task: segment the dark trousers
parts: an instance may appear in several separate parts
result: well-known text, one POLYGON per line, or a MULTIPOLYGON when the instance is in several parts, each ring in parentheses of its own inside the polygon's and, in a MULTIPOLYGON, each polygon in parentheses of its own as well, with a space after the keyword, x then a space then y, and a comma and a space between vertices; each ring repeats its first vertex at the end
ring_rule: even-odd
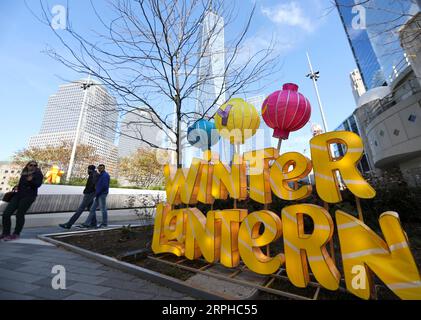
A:
POLYGON ((2 216, 3 231, 2 234, 5 235, 10 235, 11 229, 11 217, 16 210, 16 224, 14 234, 19 235, 23 228, 25 221, 25 215, 31 206, 34 201, 36 200, 36 196, 20 197, 18 195, 14 196, 5 209, 2 216))
MULTIPOLYGON (((89 211, 92 205, 93 201, 95 197, 95 192, 87 194, 86 195, 85 193, 83 199, 79 207, 74 214, 67 223, 68 226, 72 226, 79 218, 85 209, 88 211, 89 211)), ((95 224, 96 226, 96 221, 93 221, 95 224)))

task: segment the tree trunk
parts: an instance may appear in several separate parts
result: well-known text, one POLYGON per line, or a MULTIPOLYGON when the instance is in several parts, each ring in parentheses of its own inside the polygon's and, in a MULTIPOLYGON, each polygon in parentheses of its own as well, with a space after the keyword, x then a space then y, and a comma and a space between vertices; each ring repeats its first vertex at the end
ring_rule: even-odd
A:
POLYGON ((181 124, 181 102, 178 95, 177 95, 175 101, 176 99, 176 107, 177 111, 176 116, 177 120, 176 127, 176 141, 177 161, 177 168, 182 168, 183 158, 182 151, 183 153, 182 146, 182 134, 181 129, 182 131, 181 124))

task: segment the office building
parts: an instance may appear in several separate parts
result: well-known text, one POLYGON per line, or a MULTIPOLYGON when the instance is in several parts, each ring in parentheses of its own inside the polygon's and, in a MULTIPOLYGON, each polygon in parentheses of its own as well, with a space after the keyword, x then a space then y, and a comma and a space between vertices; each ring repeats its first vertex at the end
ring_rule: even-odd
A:
POLYGON ((400 44, 398 29, 403 25, 414 15, 420 10, 419 6, 416 1, 409 0, 400 1, 369 0, 364 2, 353 0, 336 0, 336 4, 358 67, 367 90, 384 85, 391 84, 409 64, 409 60, 400 44))
POLYGON ((368 90, 372 88, 386 84, 386 80, 371 42, 366 28, 360 24, 355 24, 355 13, 353 13, 353 8, 355 4, 355 0, 336 0, 337 8, 355 60, 366 89, 368 90))
POLYGON ((140 108, 131 110, 124 115, 122 120, 120 123, 120 130, 119 128, 120 135, 118 147, 118 156, 120 159, 131 155, 136 152, 140 148, 153 148, 151 144, 160 147, 163 145, 163 139, 165 139, 163 132, 159 126, 159 120, 149 112, 142 108, 140 108))
POLYGON ((272 137, 273 133, 273 129, 268 126, 263 119, 261 112, 263 103, 267 96, 265 95, 260 95, 251 97, 245 99, 248 103, 252 104, 256 109, 260 117, 260 133, 258 130, 253 137, 246 141, 246 144, 251 144, 247 150, 254 150, 266 148, 273 147, 277 145, 277 139, 272 137))
POLYGON ((419 12, 411 18, 407 23, 407 24, 401 27, 400 32, 401 46, 403 47, 410 62, 417 78, 421 85, 421 40, 421 13, 419 12))
MULTIPOLYGON (((72 143, 82 144, 86 145, 93 146, 98 157, 99 162, 104 163, 108 172, 114 174, 116 169, 117 157, 117 148, 114 143, 117 125, 118 114, 116 100, 107 92, 106 88, 99 83, 88 79, 85 79, 74 82, 60 85, 58 91, 49 97, 40 131, 38 135, 31 137, 29 141, 29 147, 34 147, 43 148, 49 146, 59 145, 64 141, 72 143)), ((83 159, 77 159, 72 172, 74 176, 85 173, 83 159)))
MULTIPOLYGON (((212 118, 220 106, 226 102, 225 84, 224 80, 225 68, 225 48, 224 25, 224 18, 211 11, 206 12, 201 26, 200 35, 200 48, 199 52, 200 60, 197 70, 197 80, 200 84, 196 90, 196 96, 195 111, 198 119, 202 117, 207 120, 212 118)), ((189 166, 193 157, 202 158, 202 151, 189 145, 187 139, 183 139, 183 166, 189 166)), ((218 143, 212 147, 213 151, 219 153, 223 161, 229 161, 229 156, 231 148, 230 144, 222 138, 218 143)), ((188 126, 185 126, 186 131, 188 126)))
POLYGON ((226 102, 224 77, 225 69, 225 48, 224 25, 224 21, 222 17, 208 10, 203 21, 201 29, 201 44, 200 53, 201 57, 197 72, 198 76, 198 82, 201 83, 197 90, 196 112, 202 115, 211 107, 215 100, 217 101, 210 110, 206 113, 206 119, 213 116, 221 105, 226 102))
POLYGON ((0 164, 0 194, 3 193, 9 192, 13 188, 13 184, 19 180, 20 175, 23 168, 21 168, 18 166, 9 162, 1 161, 0 164))
MULTIPOLYGON (((343 121, 334 131, 350 131, 355 133, 362 137, 362 133, 363 134, 359 128, 354 114, 351 114, 348 118, 343 121)), ((370 156, 367 156, 367 154, 370 154, 370 150, 364 145, 364 153, 361 160, 358 164, 358 169, 363 173, 371 172, 374 165, 369 162, 371 158, 370 156)), ((344 145, 340 144, 334 144, 333 147, 334 157, 342 157, 346 153, 346 149, 344 145)))
POLYGON ((354 113, 362 133, 365 146, 369 148, 372 162, 377 169, 384 170, 392 168, 399 168, 406 182, 412 186, 421 186, 421 86, 412 68, 408 68, 400 73, 399 77, 392 82, 383 93, 375 90, 369 91, 361 97, 359 106, 354 113))
POLYGON ((356 104, 358 104, 359 99, 366 91, 361 75, 358 69, 354 69, 350 74, 351 85, 353 94, 356 104))
MULTIPOLYGON (((341 0, 336 2, 348 36, 358 67, 367 90, 358 100, 357 107, 349 118, 344 121, 338 128, 357 132, 363 140, 366 160, 362 160, 360 164, 362 171, 367 163, 371 171, 377 174, 390 169, 399 168, 405 181, 412 186, 421 186, 421 84, 419 80, 421 73, 418 55, 421 44, 421 39, 415 35, 420 34, 419 1, 376 1, 372 0, 359 3, 364 6, 365 14, 365 29, 356 31, 352 27, 353 9, 355 2, 350 0, 341 0), (367 84, 367 70, 359 60, 359 56, 354 53, 370 46, 377 61, 372 64, 370 68, 380 66, 385 81, 382 86, 367 84), (360 38, 361 42, 353 41, 352 32, 355 38, 360 38)), ((334 153, 341 155, 344 151, 339 146, 334 153)))
POLYGON ((370 0, 362 4, 366 11, 366 28, 375 53, 377 57, 382 70, 388 84, 391 84, 399 75, 403 71, 409 66, 409 61, 400 43, 399 36, 399 28, 404 25, 409 20, 411 16, 415 15, 420 9, 416 1, 410 0, 389 1, 381 0, 370 0))

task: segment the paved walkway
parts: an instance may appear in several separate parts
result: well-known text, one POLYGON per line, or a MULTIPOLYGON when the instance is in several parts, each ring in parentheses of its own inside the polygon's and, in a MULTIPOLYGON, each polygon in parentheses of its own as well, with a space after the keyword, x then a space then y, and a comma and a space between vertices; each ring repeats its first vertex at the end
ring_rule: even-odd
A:
POLYGON ((108 299, 119 300, 178 299, 193 299, 184 294, 107 266, 37 239, 38 234, 62 232, 58 227, 49 227, 45 228, 33 228, 25 229, 20 240, 12 242, 0 242, 0 300, 31 300, 36 299, 75 300, 108 299), (54 275, 51 268, 56 265, 63 265, 66 270, 66 289, 54 290, 51 285, 54 275))

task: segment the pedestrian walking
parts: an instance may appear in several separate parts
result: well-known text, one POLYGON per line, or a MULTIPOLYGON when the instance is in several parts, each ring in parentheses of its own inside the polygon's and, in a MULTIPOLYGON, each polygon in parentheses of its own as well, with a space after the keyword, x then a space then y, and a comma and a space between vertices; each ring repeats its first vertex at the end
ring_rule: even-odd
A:
POLYGON ((95 192, 95 199, 90 209, 90 213, 84 224, 81 225, 84 227, 91 227, 96 219, 96 210, 98 205, 102 213, 102 221, 99 227, 108 227, 108 217, 106 201, 109 192, 110 178, 109 174, 105 170, 105 165, 101 164, 98 167, 98 171, 99 173, 96 185, 95 192))
POLYGON ((30 161, 24 168, 22 171, 17 188, 17 192, 11 199, 3 213, 2 219, 3 229, 0 238, 5 241, 10 241, 19 239, 20 235, 25 223, 25 215, 35 200, 38 194, 38 188, 43 184, 43 175, 36 161, 30 161), (14 233, 11 235, 11 217, 16 211, 16 223, 14 233))
MULTIPOLYGON (((85 210, 89 211, 93 203, 95 196, 95 188, 98 177, 98 173, 97 173, 95 165, 88 165, 88 177, 83 194, 84 195, 81 203, 76 211, 73 215, 69 220, 69 221, 63 224, 59 224, 60 227, 66 229, 70 229, 73 225, 79 218, 85 210)), ((96 226, 96 217, 92 222, 92 226, 96 226)))

